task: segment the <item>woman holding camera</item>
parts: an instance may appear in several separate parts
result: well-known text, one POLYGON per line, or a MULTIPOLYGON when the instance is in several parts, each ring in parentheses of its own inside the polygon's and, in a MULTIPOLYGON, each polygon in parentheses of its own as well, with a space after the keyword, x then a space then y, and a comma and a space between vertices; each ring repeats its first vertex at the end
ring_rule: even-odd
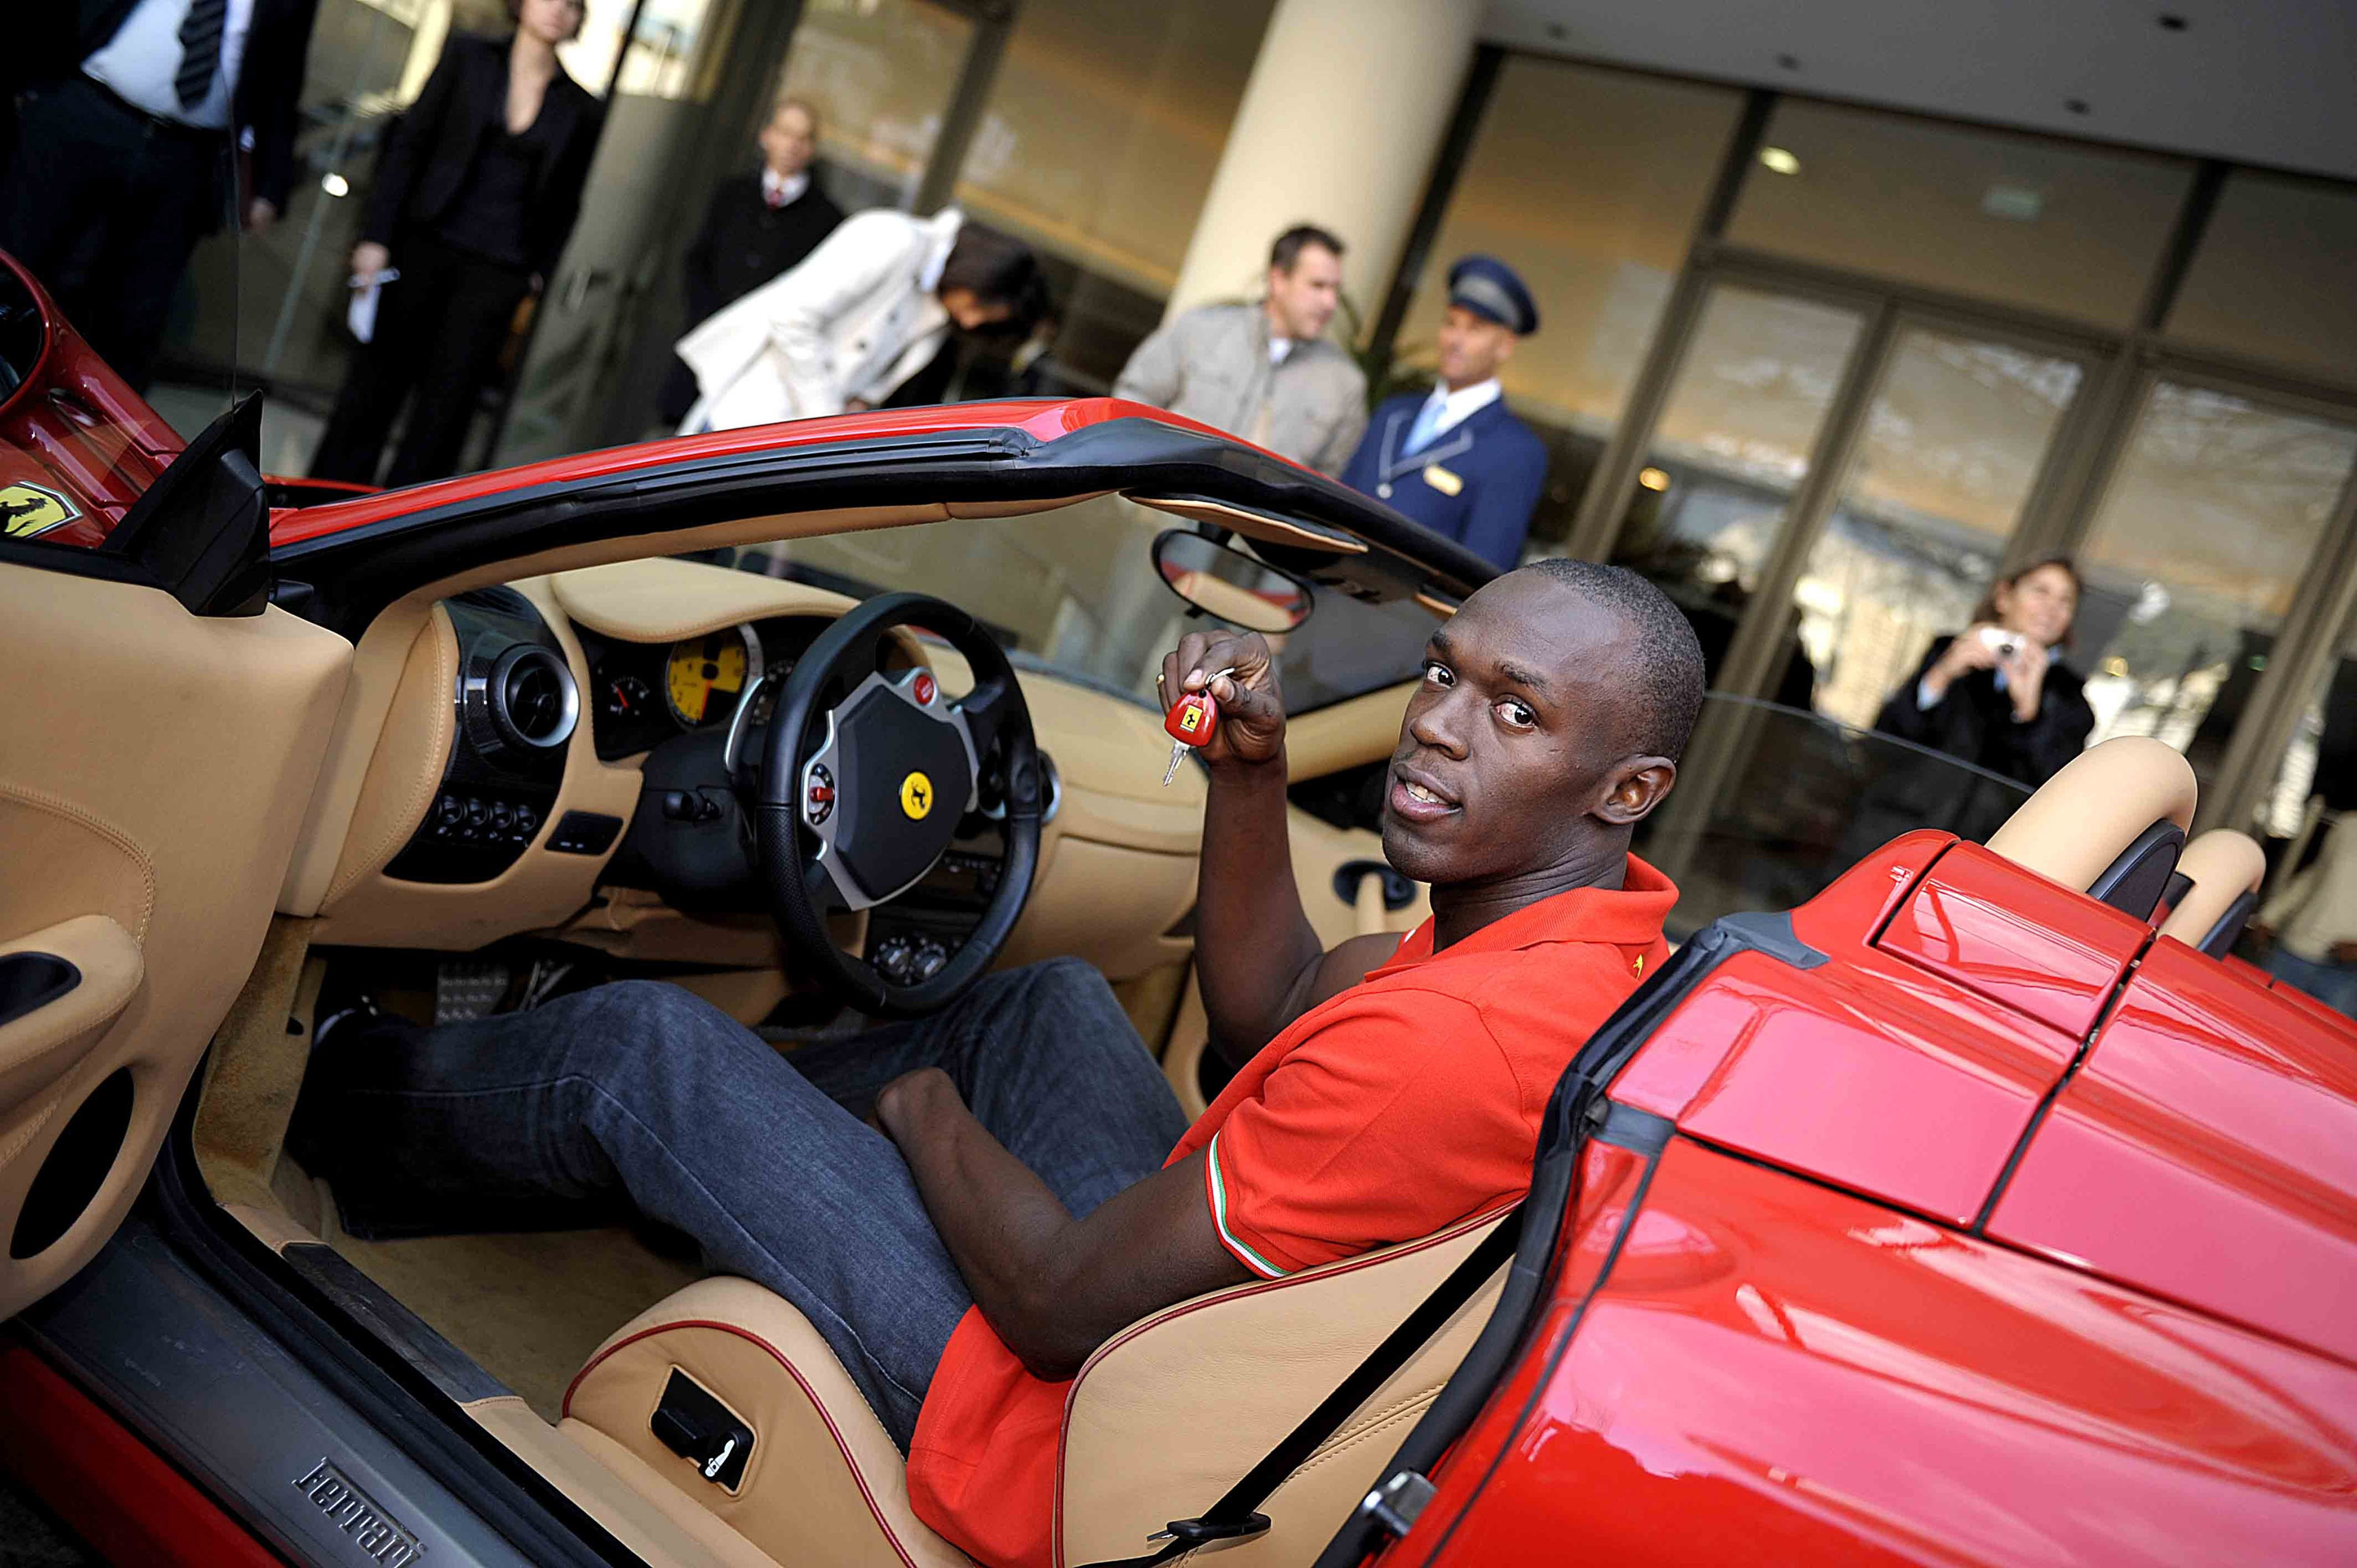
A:
POLYGON ((1888 700, 1877 721, 1877 729, 1942 751, 2033 787, 2041 784, 2083 748, 2094 721, 2079 677, 2061 663, 2057 654, 2068 645, 2083 586, 2073 564, 2060 556, 2040 560, 1996 582, 1963 633, 1934 641, 1918 672, 1888 700))

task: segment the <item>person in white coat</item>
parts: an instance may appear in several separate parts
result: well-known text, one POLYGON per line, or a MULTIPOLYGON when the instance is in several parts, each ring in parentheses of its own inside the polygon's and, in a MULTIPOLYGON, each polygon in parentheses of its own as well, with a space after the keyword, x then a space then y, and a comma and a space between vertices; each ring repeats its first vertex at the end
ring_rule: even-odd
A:
POLYGON ((840 413, 879 405, 944 349, 952 332, 1027 331, 1045 307, 1045 286, 1036 256, 1021 244, 967 222, 953 207, 926 220, 888 209, 865 211, 847 219, 800 263, 693 328, 675 347, 694 373, 700 395, 681 424, 681 435, 840 413))

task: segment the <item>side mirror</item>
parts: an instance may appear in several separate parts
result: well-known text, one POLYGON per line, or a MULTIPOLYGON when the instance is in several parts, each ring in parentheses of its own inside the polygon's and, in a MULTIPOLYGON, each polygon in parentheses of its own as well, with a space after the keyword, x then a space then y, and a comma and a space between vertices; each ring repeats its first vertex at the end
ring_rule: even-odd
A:
POLYGON ((1165 585, 1193 608, 1246 629, 1272 636, 1291 631, 1308 619, 1315 605, 1311 586, 1299 577, 1186 529, 1163 531, 1153 542, 1152 557, 1165 585))

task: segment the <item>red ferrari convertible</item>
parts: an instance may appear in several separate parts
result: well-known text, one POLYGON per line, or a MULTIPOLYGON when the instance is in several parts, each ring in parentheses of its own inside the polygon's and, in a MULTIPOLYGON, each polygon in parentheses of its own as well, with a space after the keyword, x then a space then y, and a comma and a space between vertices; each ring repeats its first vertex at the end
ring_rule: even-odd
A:
MULTIPOLYGON (((958 405, 671 440, 400 491, 327 499, 261 476, 251 402, 185 445, 83 349, 20 271, 0 267, 0 1470, 99 1553, 120 1563, 963 1564, 910 1510, 900 1457, 812 1326, 783 1301, 638 1228, 360 1240, 285 1143, 323 994, 357 986, 416 1018, 472 1017, 612 978, 676 983, 753 1025, 813 1003, 886 1014, 933 1007, 995 964, 1071 953, 1103 970, 1188 1105, 1214 1085, 1189 967, 1202 777, 1171 784, 1152 670, 1187 618, 1213 615, 1283 639, 1296 882, 1327 940, 1414 924, 1423 895, 1383 863, 1368 805, 1427 634, 1490 569, 1372 501, 1211 430, 1110 400, 958 405), (882 810, 831 720, 879 682, 956 726, 947 810, 882 810), (742 1440, 730 1467, 694 1461, 670 1388, 742 1440)), ((1680 792, 1640 848, 1684 886, 1680 951, 1577 1054, 1555 1093, 1524 1202, 1357 1259, 1180 1303, 1107 1339, 1071 1383, 1051 1543, 1057 1564, 1800 1561, 2018 1563, 2357 1562, 2357 1037, 2343 1021, 2227 958, 2263 866, 2235 834, 2187 842, 2193 777, 2158 742, 2098 747, 2039 792, 1790 710, 1714 702, 1680 792), (1883 844, 1892 800, 1940 820, 1883 844)))

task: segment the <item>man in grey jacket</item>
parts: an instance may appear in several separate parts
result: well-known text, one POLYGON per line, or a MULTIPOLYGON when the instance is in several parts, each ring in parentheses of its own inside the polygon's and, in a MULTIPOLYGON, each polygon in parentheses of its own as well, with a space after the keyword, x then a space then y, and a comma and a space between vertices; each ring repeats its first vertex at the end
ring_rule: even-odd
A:
POLYGON ((1114 386, 1116 396, 1162 407, 1227 432, 1332 476, 1350 459, 1366 425, 1365 377, 1345 349, 1322 336, 1340 303, 1342 242, 1325 231, 1303 224, 1286 231, 1272 245, 1265 297, 1255 303, 1200 306, 1166 323, 1135 349, 1114 386))

